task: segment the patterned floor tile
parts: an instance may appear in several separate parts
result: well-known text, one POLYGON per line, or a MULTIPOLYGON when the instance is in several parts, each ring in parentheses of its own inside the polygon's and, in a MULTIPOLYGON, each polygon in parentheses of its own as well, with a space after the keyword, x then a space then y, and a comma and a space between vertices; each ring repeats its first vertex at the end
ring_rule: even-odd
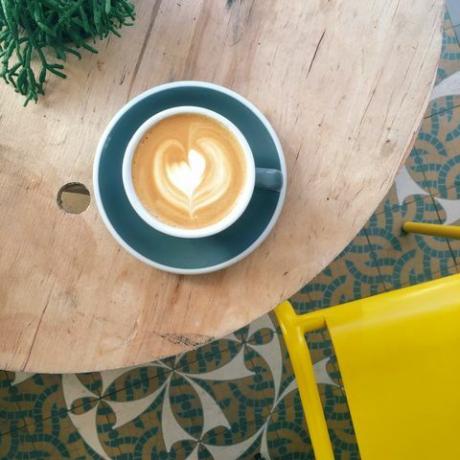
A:
POLYGON ((355 460, 359 459, 358 447, 355 436, 348 406, 345 394, 341 387, 330 385, 322 385, 320 388, 320 395, 322 399, 324 410, 329 431, 329 435, 334 449, 335 458, 355 460))
MULTIPOLYGON (((240 338, 246 336, 248 328, 246 327, 225 338, 214 341, 199 348, 183 354, 177 364, 177 367, 180 371, 192 374, 200 374, 211 372, 225 365, 237 354, 241 351, 241 345, 240 338)), ((266 330, 268 335, 271 330, 266 330)), ((266 332, 263 329, 261 333, 266 332)), ((256 328, 255 324, 253 327, 256 328)))
POLYGON ((37 420, 33 423, 28 424, 25 428, 11 433, 11 439, 8 450, 3 458, 6 460, 31 458, 36 459, 69 459, 78 460, 95 459, 99 460, 100 456, 89 447, 83 440, 80 434, 67 416, 55 414, 45 420, 37 420))
POLYGON ((318 276, 290 299, 298 313, 302 313, 313 310, 323 308, 381 292, 385 289, 382 277, 378 269, 367 235, 367 228, 364 228, 352 242, 335 261, 331 264, 318 276))
POLYGON ((162 393, 164 385, 171 370, 161 363, 157 364, 148 365, 93 374, 93 382, 89 385, 83 385, 71 375, 63 375, 63 382, 64 392, 70 419, 79 430, 85 440, 92 449, 105 458, 117 458, 122 456, 124 444, 127 438, 130 439, 131 453, 134 453, 134 438, 130 438, 128 434, 122 437, 118 436, 118 429, 139 418, 136 422, 141 423, 140 418, 158 398, 162 393))
MULTIPOLYGON (((424 119, 430 118, 436 115, 440 115, 443 113, 460 107, 460 95, 457 94, 457 89, 453 89, 451 90, 445 90, 448 92, 455 92, 455 94, 450 94, 445 96, 441 96, 434 99, 430 102, 427 111, 426 111, 424 119)), ((460 69, 456 71, 458 72, 460 71, 460 69)), ((441 91, 439 88, 437 90, 441 91)))
MULTIPOLYGON (((10 402, 16 404, 19 409, 19 416, 24 419, 25 425, 30 425, 39 423, 49 418, 57 417, 64 418, 67 413, 67 409, 63 391, 62 380, 62 375, 40 374, 9 373, 8 397, 10 402)), ((81 374, 75 377, 75 380, 87 385, 92 381, 91 374, 81 374)))
POLYGON ((10 402, 16 404, 19 409, 19 415, 23 418, 26 425, 46 419, 56 415, 65 415, 66 410, 62 392, 60 375, 8 373, 10 378, 8 391, 10 402))
POLYGON ((404 205, 397 209, 388 208, 384 213, 373 216, 368 223, 367 231, 373 252, 387 289, 392 289, 429 280, 439 276, 447 275, 455 271, 455 263, 450 248, 446 239, 420 235, 403 235, 402 230, 402 223, 407 220, 431 223, 440 223, 433 199, 429 196, 417 196, 415 201, 404 205))
POLYGON ((219 369, 218 373, 194 375, 194 379, 217 403, 224 416, 221 421, 221 426, 207 432, 204 438, 211 445, 222 446, 231 439, 233 443, 239 444, 255 434, 247 430, 249 425, 256 429, 262 427, 274 406, 280 385, 283 363, 278 338, 271 320, 267 316, 257 322, 257 327, 253 324, 249 327, 235 333, 233 337, 237 342, 240 349, 230 362, 219 369))
POLYGON ((450 19, 454 27, 455 26, 460 25, 460 3, 456 0, 447 0, 447 11, 450 19))
MULTIPOLYGON (((376 209, 374 214, 379 214, 384 212, 386 207, 391 206, 389 207, 398 206, 399 204, 399 199, 397 191, 396 186, 394 183, 385 198, 378 206, 376 209)), ((412 201, 415 199, 412 194, 406 198, 412 201)), ((405 168, 405 171, 407 171, 407 168, 405 168)))
POLYGON ((406 167, 411 177, 425 192, 447 198, 447 190, 449 186, 448 182, 455 173, 456 167, 456 154, 458 147, 457 130, 459 126, 460 108, 446 111, 425 119, 422 124, 413 149, 406 163, 406 167))
POLYGON ((27 426, 27 433, 24 437, 20 446, 21 452, 30 452, 33 448, 34 458, 52 458, 91 459, 99 460, 100 456, 84 441, 80 433, 66 415, 61 414, 57 414, 45 420, 37 421, 27 426))
MULTIPOLYGON (((4 396, 0 410, 7 410, 16 407, 16 412, 10 413, 13 418, 13 424, 22 429, 14 429, 11 436, 17 443, 9 447, 8 459, 23 458, 100 458, 91 448, 86 449, 82 436, 71 422, 68 412, 64 392, 63 379, 62 375, 30 374, 6 372, 7 380, 3 386, 4 396)), ((66 386, 75 396, 74 410, 78 410, 79 404, 79 398, 83 396, 94 383, 93 374, 83 374, 76 376, 64 376, 64 378, 72 377, 72 382, 66 386)))
MULTIPOLYGON (((454 199, 452 200, 435 197, 434 199, 438 216, 442 224, 460 226, 460 199, 454 199)), ((457 266, 460 267, 460 240, 449 238, 447 241, 457 266)), ((460 194, 459 186, 454 186, 455 191, 450 192, 451 195, 460 194)))
POLYGON ((166 434, 171 427, 162 424, 161 410, 164 400, 165 390, 162 386, 164 383, 153 389, 152 393, 140 400, 128 402, 102 402, 98 407, 96 414, 97 439, 99 440, 101 447, 110 459, 127 458, 169 458, 165 444, 168 438, 163 436, 163 429, 166 434))
MULTIPOLYGON (((23 439, 27 436, 27 431, 24 426, 21 428, 17 428, 12 430, 7 433, 0 434, 0 460, 11 460, 19 458, 17 454, 19 452, 23 443, 23 439)), ((27 458, 25 455, 23 458, 27 458)))
POLYGON ((25 421, 18 404, 11 395, 11 383, 14 379, 14 374, 9 372, 0 371, 0 439, 2 434, 6 434, 19 429, 25 426, 25 421))
POLYGON ((299 394, 297 391, 292 391, 286 396, 278 406, 270 418, 267 430, 267 441, 270 458, 275 459, 314 459, 311 443, 307 431, 299 394))
POLYGON ((457 39, 457 40, 460 44, 460 25, 458 25, 454 27, 454 31, 456 35, 457 39))
MULTIPOLYGON (((413 170, 407 166, 405 164, 400 170, 395 178, 395 182, 386 196, 375 210, 374 215, 377 215, 385 212, 385 210, 392 209, 397 209, 404 204, 408 204, 415 201, 417 195, 429 195, 417 182, 413 175, 423 184, 425 181, 425 177, 422 172, 414 174, 413 170)), ((417 151, 413 148, 411 155, 417 151)))
POLYGON ((408 161, 408 166, 417 183, 426 191, 437 197, 448 199, 460 199, 460 107, 424 120, 413 151, 408 161))
MULTIPOLYGON (((447 15, 445 20, 444 27, 442 48, 435 86, 437 85, 447 78, 460 70, 460 43, 456 33, 458 28, 454 28, 449 16, 447 15)), ((460 96, 457 95, 453 96, 444 96, 431 102, 430 103, 425 116, 429 117, 435 114, 444 112, 460 105, 460 96)))
POLYGON ((415 201, 417 195, 427 195, 431 194, 452 198, 456 198, 456 192, 452 188, 453 184, 460 181, 457 177, 460 169, 457 165, 460 161, 457 157, 460 153, 460 107, 454 110, 449 109, 424 120, 421 127, 413 148, 405 164, 396 175, 394 184, 385 198, 379 205, 374 213, 376 215, 383 213, 389 209, 398 209, 404 204, 408 204, 415 201))
MULTIPOLYGON (((229 450, 242 448, 241 443, 255 443, 252 438, 266 419, 268 403, 273 405, 273 384, 272 369, 263 358, 265 347, 271 347, 275 336, 274 326, 267 317, 255 324, 226 338, 171 360, 166 364, 159 362, 150 364, 151 369, 165 369, 169 366, 168 373, 160 372, 160 377, 147 379, 123 374, 100 375, 100 384, 92 387, 92 395, 86 395, 71 415, 72 421, 81 430, 92 424, 93 433, 84 432, 84 437, 96 452, 104 452, 113 459, 137 454, 155 458, 185 458, 194 452, 199 454, 199 458, 237 458, 229 450), (133 395, 131 388, 136 380, 150 383, 151 387, 133 395), (221 449, 229 456, 214 457, 212 452, 221 449), (148 438, 154 430, 157 442, 148 438), (123 390, 111 392, 111 389, 125 386, 123 390)), ((136 369, 127 372, 140 372, 136 369)))
POLYGON ((443 31, 443 40, 441 53, 436 82, 436 84, 443 80, 460 69, 460 55, 459 42, 455 33, 454 26, 449 16, 445 21, 443 31))

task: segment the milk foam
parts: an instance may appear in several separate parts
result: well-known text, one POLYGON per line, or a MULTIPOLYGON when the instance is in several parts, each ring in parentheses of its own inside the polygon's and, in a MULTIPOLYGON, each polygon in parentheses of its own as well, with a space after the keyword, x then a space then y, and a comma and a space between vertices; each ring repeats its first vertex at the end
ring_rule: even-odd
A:
POLYGON ((184 228, 200 228, 219 222, 233 209, 237 202, 246 180, 246 161, 244 152, 238 141, 229 130, 218 122, 206 116, 194 114, 179 114, 162 120, 148 131, 137 147, 132 166, 133 182, 137 195, 147 210, 158 219, 167 224, 184 228))
MULTIPOLYGON (((166 166, 166 175, 172 185, 174 186, 187 196, 191 201, 195 191, 201 183, 202 181, 206 166, 206 161, 203 155, 192 148, 188 153, 188 162, 183 161, 178 163, 174 163, 166 166)), ((165 196, 165 191, 163 190, 163 196, 165 196)))
POLYGON ((203 137, 195 140, 196 147, 189 150, 187 156, 183 145, 178 141, 171 139, 166 140, 160 145, 155 153, 155 160, 153 166, 153 178, 159 192, 162 196, 171 206, 184 209, 191 215, 199 209, 210 205, 221 198, 226 192, 229 186, 231 178, 224 147, 216 139, 203 137), (174 161, 169 158, 167 153, 178 149, 183 152, 187 161, 174 161))

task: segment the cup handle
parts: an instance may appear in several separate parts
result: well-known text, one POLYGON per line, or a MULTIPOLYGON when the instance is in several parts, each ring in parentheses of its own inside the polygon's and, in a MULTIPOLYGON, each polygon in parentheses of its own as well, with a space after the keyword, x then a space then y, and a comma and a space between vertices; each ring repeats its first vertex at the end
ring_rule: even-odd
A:
POLYGON ((280 171, 276 169, 260 168, 256 168, 256 173, 255 184, 256 188, 258 188, 275 191, 280 191, 283 185, 284 180, 283 175, 280 171))

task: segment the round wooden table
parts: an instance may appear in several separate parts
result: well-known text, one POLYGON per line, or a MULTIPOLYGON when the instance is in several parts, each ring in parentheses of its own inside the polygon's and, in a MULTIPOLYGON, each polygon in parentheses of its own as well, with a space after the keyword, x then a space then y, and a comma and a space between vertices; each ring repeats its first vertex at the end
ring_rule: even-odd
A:
POLYGON ((23 100, 4 84, 0 84, 0 369, 49 372, 91 371, 133 365, 180 352, 232 332, 271 310, 281 300, 287 298, 315 276, 353 239, 387 192, 416 135, 432 87, 440 50, 442 1, 356 0, 192 0, 163 1, 138 0, 136 26, 123 30, 123 36, 98 43, 99 55, 85 55, 81 62, 69 61, 67 80, 51 79, 46 98, 23 109, 23 100), (285 208, 276 227, 264 244, 245 260, 224 271, 204 276, 180 276, 164 273, 143 264, 121 249, 105 228, 92 200, 88 209, 80 214, 65 213, 57 204, 56 196, 62 185, 74 181, 83 183, 92 191, 92 164, 98 139, 115 112, 132 97, 157 84, 184 79, 212 81, 234 89, 254 103, 266 114, 281 138, 288 166, 289 182, 285 208))

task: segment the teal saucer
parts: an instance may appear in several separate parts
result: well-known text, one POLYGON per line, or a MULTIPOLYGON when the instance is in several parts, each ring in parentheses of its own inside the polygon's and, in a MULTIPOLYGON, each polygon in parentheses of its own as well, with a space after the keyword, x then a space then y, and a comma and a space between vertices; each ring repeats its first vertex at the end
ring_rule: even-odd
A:
POLYGON ((191 81, 172 83, 156 87, 138 96, 120 110, 113 119, 102 136, 95 159, 93 174, 94 189, 97 206, 105 224, 114 237, 123 247, 140 260, 159 269, 180 274, 192 274, 207 273, 227 267, 251 253, 266 238, 278 219, 284 200, 286 188, 286 170, 282 149, 275 132, 267 120, 257 108, 236 93, 225 88, 209 83, 191 81), (185 239, 165 235, 146 224, 132 208, 125 193, 122 181, 122 163, 125 150, 129 140, 141 124, 156 113, 172 107, 185 105, 204 107, 219 113, 235 124, 247 139, 254 155, 256 167, 278 169, 284 174, 284 185, 280 192, 260 189, 255 189, 251 201, 242 216, 231 226, 219 234, 200 239, 185 239))

